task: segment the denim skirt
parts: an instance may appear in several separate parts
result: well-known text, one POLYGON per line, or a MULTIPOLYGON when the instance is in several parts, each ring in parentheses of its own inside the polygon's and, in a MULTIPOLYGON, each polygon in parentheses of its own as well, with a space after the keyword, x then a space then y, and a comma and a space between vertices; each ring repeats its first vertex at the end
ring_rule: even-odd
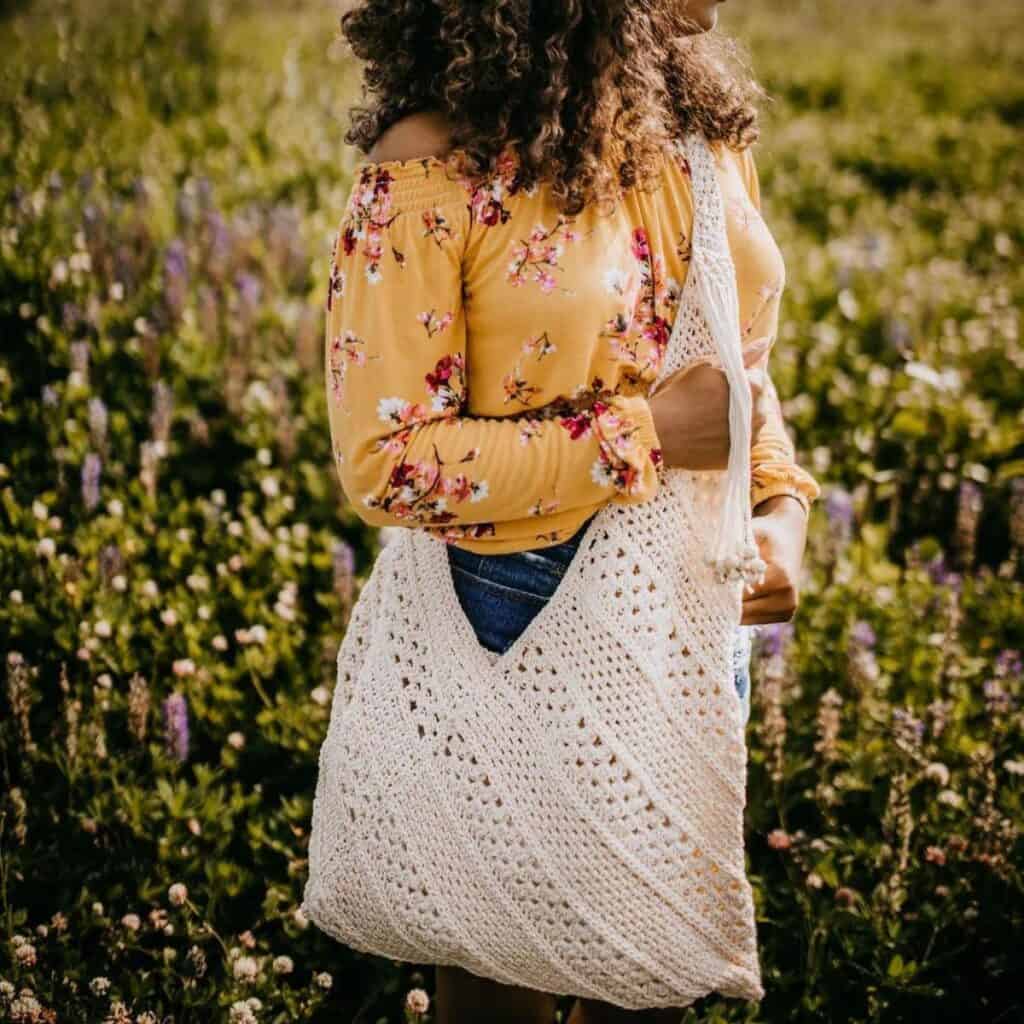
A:
MULTIPOLYGON (((481 645, 492 652, 503 654, 514 642, 554 593, 577 550, 590 518, 571 537, 558 544, 541 549, 493 555, 481 555, 451 545, 447 548, 453 583, 459 602, 481 645)), ((737 625, 734 639, 734 682, 743 706, 743 721, 748 721, 750 710, 750 663, 752 626, 737 625)))

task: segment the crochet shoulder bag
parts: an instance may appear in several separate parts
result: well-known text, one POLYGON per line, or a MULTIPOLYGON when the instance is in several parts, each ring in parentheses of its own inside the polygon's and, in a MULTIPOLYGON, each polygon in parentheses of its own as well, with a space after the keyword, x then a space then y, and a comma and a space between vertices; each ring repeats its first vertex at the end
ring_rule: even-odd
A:
MULTIPOLYGON (((499 655, 481 646, 457 599, 443 540, 416 529, 402 529, 381 549, 355 606, 337 657, 338 678, 315 791, 303 911, 319 928, 354 949, 407 963, 453 965, 506 984, 600 999, 629 1009, 686 1005, 712 992, 756 1001, 762 994, 751 887, 745 875, 743 827, 747 760, 741 703, 732 681, 732 646, 745 583, 762 578, 751 525, 749 445, 732 445, 727 470, 703 473, 667 467, 655 497, 638 505, 605 504, 594 516, 556 592, 507 651, 499 655)), ((750 437, 751 398, 742 363, 736 286, 712 152, 702 136, 690 135, 678 144, 690 165, 695 205, 692 257, 657 387, 671 374, 700 360, 722 366, 730 383, 731 436, 750 437)))

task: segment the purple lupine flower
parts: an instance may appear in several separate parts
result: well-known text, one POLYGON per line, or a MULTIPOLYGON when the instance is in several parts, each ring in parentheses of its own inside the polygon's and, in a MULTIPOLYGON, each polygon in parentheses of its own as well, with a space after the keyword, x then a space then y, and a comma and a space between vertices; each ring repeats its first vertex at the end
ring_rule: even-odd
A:
POLYGON ((70 344, 70 363, 72 371, 80 373, 84 379, 88 378, 89 367, 90 363, 90 347, 88 341, 82 340, 73 342, 70 344))
POLYGON ((765 624, 760 627, 757 636, 759 654, 769 658, 781 654, 793 636, 794 628, 792 621, 765 624))
POLYGON ((335 591, 343 602, 347 604, 351 601, 355 570, 355 562, 353 548, 345 540, 336 540, 332 546, 333 580, 335 591))
POLYGON ((846 490, 837 486, 830 488, 825 500, 825 508, 832 535, 839 537, 840 549, 848 542, 851 536, 854 513, 854 507, 852 495, 846 490))
POLYGON ((173 410, 173 392, 171 388, 162 378, 155 382, 153 393, 153 406, 150 419, 153 440, 166 442, 169 436, 173 410))
POLYGON ((77 303, 70 301, 64 301, 62 304, 62 325, 64 330, 69 333, 73 333, 83 318, 81 307, 77 303))
POLYGON ((1020 651, 1015 649, 1005 649, 1000 651, 995 662, 995 671, 997 676, 1001 678, 1018 677, 1024 668, 1020 651))
POLYGON ((163 296, 165 304, 174 318, 180 317, 185 305, 187 296, 188 280, 187 251, 184 242, 179 238, 174 238, 169 243, 164 254, 163 279, 163 296))
POLYGON ((195 222, 197 214, 197 206, 190 187, 187 183, 177 193, 175 204, 176 217, 180 226, 189 227, 195 222))
POLYGON ((205 175, 201 175, 196 180, 196 186, 195 190, 199 202, 204 209, 208 208, 212 205, 213 199, 213 187, 209 177, 205 175))
POLYGON ((1005 714, 1010 711, 1014 703, 1011 695, 998 679, 989 679, 982 685, 988 714, 1005 714))
POLYGON ((886 320, 884 327, 884 336, 889 345, 895 349, 901 355, 909 349, 911 341, 911 334, 908 324, 903 318, 891 317, 886 320))
POLYGON ((108 413, 106 405, 101 398, 94 396, 89 399, 88 406, 88 415, 90 432, 93 445, 101 450, 105 445, 108 422, 108 413))
POLYGON ((82 467, 81 475, 82 497, 86 508, 91 511, 98 504, 100 499, 99 484, 102 464, 100 456, 93 452, 88 452, 85 457, 82 467))
POLYGON ((875 632, 869 623, 863 620, 858 620, 851 629, 850 634, 850 639, 852 643, 865 650, 873 650, 877 641, 875 632))
POLYGON ((112 542, 103 546, 100 550, 98 557, 98 564, 101 581, 106 584, 122 571, 124 563, 120 548, 117 544, 112 542))
POLYGON ((1024 549, 1024 477, 1016 477, 1010 481, 1010 533, 1012 542, 1019 548, 1024 549))
POLYGON ((966 479, 961 482, 958 493, 956 529, 957 545, 964 565, 973 564, 978 525, 980 520, 983 501, 983 492, 979 485, 972 480, 966 479))
POLYGON ((236 276, 235 283, 238 294, 238 308, 239 316, 243 323, 251 323, 259 304, 262 289, 259 279, 254 275, 246 271, 242 271, 236 276))
POLYGON ((211 208, 206 214, 205 220, 208 238, 206 268, 208 276, 217 282, 222 279, 229 264, 233 242, 232 233, 223 216, 218 210, 211 208))
POLYGON ((908 753, 913 754, 919 750, 924 737, 925 729, 925 723, 913 715, 909 710, 902 708, 894 708, 893 713, 894 740, 897 746, 908 753))
POLYGON ((183 763, 187 759, 189 747, 189 731, 187 701, 182 693, 174 692, 164 699, 162 706, 165 747, 167 755, 183 763))

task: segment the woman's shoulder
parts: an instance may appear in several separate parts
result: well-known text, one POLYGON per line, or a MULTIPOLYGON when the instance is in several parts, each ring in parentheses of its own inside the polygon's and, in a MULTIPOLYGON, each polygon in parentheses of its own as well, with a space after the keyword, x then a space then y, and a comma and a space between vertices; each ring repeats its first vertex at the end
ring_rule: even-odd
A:
POLYGON ((472 221, 487 226, 508 221, 511 212, 505 199, 537 195, 537 188, 521 180, 518 156, 511 142, 498 154, 493 167, 483 174, 472 174, 468 172, 467 153, 463 148, 449 146, 449 133, 444 122, 435 116, 415 114, 404 117, 386 132, 365 157, 354 165, 352 188, 345 215, 357 214, 371 205, 378 209, 383 205, 395 213, 428 211, 435 206, 449 204, 463 207, 472 221))

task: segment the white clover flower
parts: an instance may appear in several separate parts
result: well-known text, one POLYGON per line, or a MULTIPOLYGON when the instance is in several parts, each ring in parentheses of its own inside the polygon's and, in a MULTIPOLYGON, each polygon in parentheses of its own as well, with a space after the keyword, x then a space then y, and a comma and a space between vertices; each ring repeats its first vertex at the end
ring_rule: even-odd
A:
POLYGON ((94 901, 91 908, 93 913, 97 916, 102 916, 104 912, 104 906, 102 902, 98 901, 94 901))
POLYGON ((272 462, 272 454, 269 449, 263 447, 258 450, 257 457, 258 462, 263 466, 269 466, 272 462))
POLYGON ((168 890, 168 898, 170 903, 175 906, 180 906, 184 905, 187 899, 188 893, 187 887, 182 883, 173 883, 168 890))
POLYGON ((245 738, 244 734, 238 731, 233 731, 228 735, 227 740, 228 744, 234 749, 239 750, 243 749, 245 745, 245 738))
POLYGON ((209 605, 204 604, 197 607, 197 615, 200 620, 208 622, 212 615, 212 611, 209 605))
POLYGON ((96 635, 105 638, 109 638, 112 634, 112 628, 109 621, 101 619, 96 622, 93 628, 96 635))
POLYGON ((159 587, 155 580, 149 579, 142 584, 142 591, 145 596, 154 599, 159 596, 159 587))
POLYGON ((241 555, 236 553, 230 557, 227 564, 230 571, 236 573, 240 571, 244 566, 244 561, 241 555))
POLYGON ((244 525, 238 520, 231 520, 228 525, 228 531, 229 535, 236 537, 242 536, 244 532, 244 525))
POLYGON ((108 690, 112 688, 113 683, 112 676, 108 673, 102 673, 96 680, 97 684, 100 688, 108 690))
POLYGON ((963 805, 963 799, 956 791, 949 789, 945 789, 939 793, 937 799, 939 803, 958 809, 963 805))
POLYGON ((287 604, 283 603, 279 600, 274 606, 274 611, 281 619, 290 622, 295 621, 296 613, 294 608, 287 604))
POLYGON ((56 515, 49 516, 47 523, 48 527, 55 532, 57 532, 62 528, 63 522, 62 518, 56 515))
POLYGON ((101 976, 96 976, 89 983, 89 987, 94 995, 101 996, 109 991, 111 984, 108 978, 101 976))
POLYGON ((309 526, 303 522, 298 522, 292 525, 292 533, 295 540, 301 543, 305 542, 308 538, 310 533, 309 526))
POLYGON ((316 687, 311 693, 311 697, 314 702, 322 706, 327 705, 330 700, 331 695, 329 690, 325 687, 321 685, 316 687))
POLYGON ((237 980, 245 982, 252 982, 257 978, 259 971, 259 966, 258 962, 255 958, 243 955, 238 957, 235 961, 233 967, 233 975, 237 980))
POLYGON ((226 637, 222 634, 219 634, 212 639, 211 643, 214 648, 219 651, 224 651, 228 649, 229 643, 226 637))
POLYGON ((14 958, 19 965, 25 967, 30 967, 35 965, 37 961, 37 956, 35 946, 26 940, 14 948, 14 958))
POLYGON ((121 925, 131 932, 137 932, 141 926, 141 918, 136 913, 126 913, 121 919, 121 925))
POLYGON ((108 291, 109 299, 114 302, 119 302, 123 300, 124 296, 124 286, 122 282, 118 281, 112 281, 108 291))
POLYGON ((14 589, 9 592, 9 599, 11 603, 19 605, 23 603, 23 595, 21 589, 14 589))
POLYGON ((161 613, 160 618, 163 623, 168 626, 173 626, 177 624, 178 620, 178 616, 176 612, 173 608, 166 608, 161 613))
POLYGON ((407 994, 405 1003, 406 1009, 415 1014, 425 1014, 429 1008, 430 1002, 427 992, 421 988, 413 988, 407 994))
POLYGON ((172 671, 177 676, 181 676, 194 675, 196 668, 194 661, 190 658, 176 659, 172 665, 172 671))
POLYGON ((188 544, 191 541, 192 532, 189 528, 183 527, 176 530, 176 538, 182 543, 188 544))
POLYGON ((186 578, 186 585, 191 589, 195 591, 205 591, 209 590, 210 583, 208 577, 200 573, 191 573, 186 578))
POLYGON ((261 644, 265 644, 268 636, 267 628, 261 624, 257 624, 250 627, 249 634, 252 642, 261 644))
POLYGON ((284 955, 280 955, 274 958, 272 966, 274 973, 279 975, 290 974, 294 968, 293 960, 288 956, 284 955))
POLYGON ((117 574, 112 578, 111 583, 115 591, 121 592, 125 592, 127 588, 127 578, 122 574, 117 574))
POLYGON ((1004 768, 1007 773, 1017 776, 1024 775, 1024 761, 1016 760, 1006 760, 1002 763, 1004 768))
POLYGON ((216 507, 224 507, 226 503, 226 494, 224 490, 220 488, 216 488, 211 493, 211 500, 216 507))
POLYGON ((244 1001, 237 1001, 231 1005, 229 1013, 230 1024, 257 1024, 257 1018, 251 1008, 244 1001))
POLYGON ((43 537, 38 543, 36 549, 38 554, 45 558, 51 558, 56 552, 56 545, 54 540, 49 537, 43 537))
POLYGON ((928 780, 933 781, 944 787, 948 784, 950 777, 950 773, 948 767, 944 764, 940 762, 931 762, 925 769, 925 776, 928 780))
POLYGON ((33 501, 32 508, 33 514, 37 520, 44 521, 47 517, 49 513, 48 507, 41 500, 37 499, 33 501))
POLYGON ((124 506, 120 499, 114 498, 107 502, 106 508, 109 514, 115 517, 122 517, 124 510, 124 506))
POLYGON ((3 980, 0 980, 0 999, 9 1000, 14 996, 16 990, 13 984, 4 978, 3 980))
POLYGON ((279 493, 279 484, 277 478, 272 475, 267 475, 262 478, 260 482, 261 491, 268 497, 276 497, 279 493))
POLYGON ((305 930, 309 925, 309 919, 301 906, 295 909, 292 915, 295 925, 301 930, 305 930))
POLYGON ((326 991, 330 989, 333 983, 333 977, 327 972, 320 972, 315 974, 313 980, 316 986, 326 991))

